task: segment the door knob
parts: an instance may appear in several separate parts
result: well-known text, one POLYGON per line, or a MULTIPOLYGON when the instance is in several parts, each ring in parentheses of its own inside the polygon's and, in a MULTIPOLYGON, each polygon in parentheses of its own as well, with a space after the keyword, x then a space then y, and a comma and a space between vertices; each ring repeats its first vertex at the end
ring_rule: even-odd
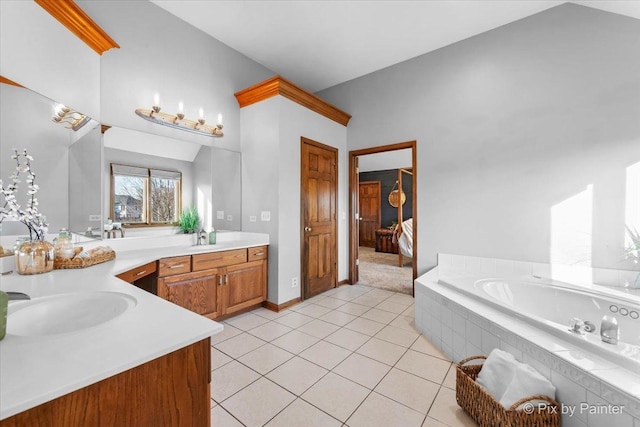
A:
POLYGON ((304 229, 305 232, 309 232, 312 231, 312 228, 307 226, 305 226, 304 229))
POLYGON ((363 217, 360 217, 359 220, 362 221, 363 219, 363 217))

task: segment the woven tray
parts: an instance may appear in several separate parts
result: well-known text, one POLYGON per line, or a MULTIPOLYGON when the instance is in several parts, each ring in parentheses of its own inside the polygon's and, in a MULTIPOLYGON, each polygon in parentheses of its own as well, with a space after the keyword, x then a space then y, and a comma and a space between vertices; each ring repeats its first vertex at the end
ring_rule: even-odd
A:
POLYGON ((459 362, 456 367, 456 400, 459 406, 466 412, 482 427, 556 427, 560 425, 560 416, 559 403, 550 397, 538 395, 521 399, 513 404, 508 410, 504 407, 482 387, 475 382, 483 364, 464 366, 467 362, 478 359, 486 359, 486 356, 472 356, 459 362), (542 400, 549 406, 539 408, 538 404, 542 400), (526 402, 537 401, 532 405, 526 405, 526 402), (522 405, 524 407, 515 410, 522 405))
POLYGON ((110 252, 87 258, 81 258, 77 257, 70 259, 56 258, 54 261, 54 269, 75 269, 84 268, 101 263, 114 259, 116 255, 115 251, 110 252))

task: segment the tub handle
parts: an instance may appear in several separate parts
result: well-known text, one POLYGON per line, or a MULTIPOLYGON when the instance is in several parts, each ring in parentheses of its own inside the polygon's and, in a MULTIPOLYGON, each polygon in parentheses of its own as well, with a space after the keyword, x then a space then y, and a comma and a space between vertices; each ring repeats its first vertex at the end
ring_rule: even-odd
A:
POLYGON ((487 358, 487 356, 481 355, 477 355, 475 356, 471 356, 464 359, 459 362, 458 361, 458 366, 462 366, 467 363, 473 360, 479 359, 486 360, 487 358))
POLYGON ((535 395, 533 396, 525 397, 513 403, 508 410, 513 411, 517 409, 520 406, 527 402, 532 401, 544 401, 550 405, 548 406, 554 407, 558 407, 561 405, 557 401, 548 396, 544 395, 535 395))

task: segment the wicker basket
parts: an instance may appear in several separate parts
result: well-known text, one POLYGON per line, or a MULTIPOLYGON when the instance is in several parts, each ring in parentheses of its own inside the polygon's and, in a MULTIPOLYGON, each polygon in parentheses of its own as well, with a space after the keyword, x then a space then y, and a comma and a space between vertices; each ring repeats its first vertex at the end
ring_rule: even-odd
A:
POLYGON ((482 364, 464 366, 467 362, 478 359, 484 360, 487 356, 472 356, 459 362, 456 367, 456 399, 459 406, 463 409, 482 427, 551 427, 560 425, 560 412, 559 403, 547 396, 532 396, 518 400, 508 410, 504 407, 482 387, 475 381, 482 367, 482 364), (537 405, 541 401, 548 402, 546 407, 537 405), (529 401, 536 401, 534 405, 525 405, 529 401), (522 405, 524 405, 521 409, 515 410, 522 405))
POLYGON ((86 258, 75 257, 71 259, 55 258, 54 263, 54 269, 74 269, 85 268, 90 266, 108 261, 114 259, 116 255, 115 251, 109 252, 86 258))

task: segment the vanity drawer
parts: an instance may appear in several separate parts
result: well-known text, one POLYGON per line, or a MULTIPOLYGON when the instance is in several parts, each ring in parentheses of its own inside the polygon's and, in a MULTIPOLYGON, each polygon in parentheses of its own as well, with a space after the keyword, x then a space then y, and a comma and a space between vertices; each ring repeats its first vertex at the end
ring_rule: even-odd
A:
POLYGON ((193 255, 193 271, 198 271, 243 263, 247 262, 247 249, 234 250, 208 253, 193 255))
POLYGON ((129 283, 133 283, 133 282, 149 275, 156 271, 156 262, 154 261, 119 274, 117 277, 129 283))
POLYGON ((258 246, 260 247, 256 247, 248 248, 248 260, 249 262, 258 260, 267 259, 267 246, 258 246))
POLYGON ((164 277, 178 274, 187 273, 191 271, 191 256, 181 256, 177 257, 165 258, 159 260, 158 267, 159 277, 164 277))

